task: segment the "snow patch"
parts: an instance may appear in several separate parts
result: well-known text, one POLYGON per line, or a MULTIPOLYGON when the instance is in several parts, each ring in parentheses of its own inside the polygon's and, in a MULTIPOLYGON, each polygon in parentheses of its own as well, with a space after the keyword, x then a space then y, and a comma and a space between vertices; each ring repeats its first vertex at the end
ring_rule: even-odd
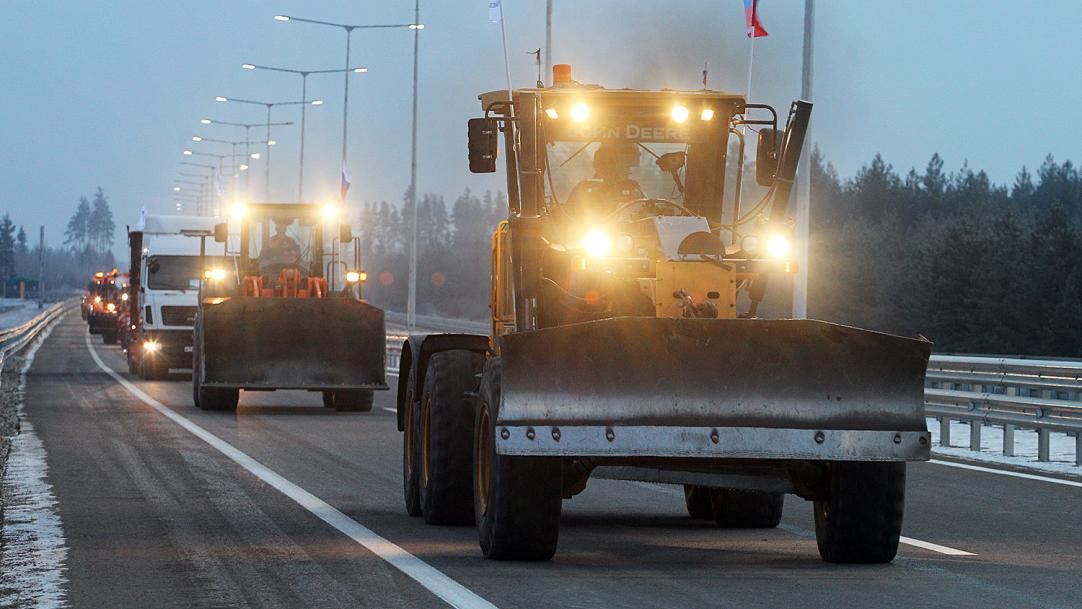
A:
MULTIPOLYGON (((31 423, 22 418, 20 433, 12 439, 11 454, 0 487, 4 509, 4 520, 0 534, 0 607, 33 607, 48 609, 66 606, 65 591, 67 581, 64 565, 67 553, 62 523, 56 507, 57 501, 47 480, 48 467, 45 450, 31 423)), ((27 374, 38 348, 51 332, 55 324, 44 330, 26 352, 20 375, 19 396, 23 394, 27 374)), ((19 405, 20 418, 24 407, 19 405)))
POLYGON ((970 424, 952 420, 950 427, 950 446, 940 446, 940 425, 938 420, 928 417, 927 424, 931 434, 934 454, 961 458, 976 461, 1027 468, 1033 470, 1053 473, 1082 475, 1082 466, 1074 465, 1075 451, 1075 438, 1062 433, 1050 433, 1050 462, 1037 462, 1037 432, 1032 430, 1015 429, 1014 446, 1015 456, 1004 456, 1003 451, 1003 428, 999 426, 983 425, 981 431, 981 451, 970 450, 970 424))

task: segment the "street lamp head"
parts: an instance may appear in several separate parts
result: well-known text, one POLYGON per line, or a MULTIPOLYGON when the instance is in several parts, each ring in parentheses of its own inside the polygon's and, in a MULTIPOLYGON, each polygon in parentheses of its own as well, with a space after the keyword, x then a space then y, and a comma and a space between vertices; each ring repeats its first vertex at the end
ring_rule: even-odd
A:
POLYGON ((212 123, 211 119, 204 118, 200 120, 200 122, 201 124, 208 125, 212 123))
POLYGON ((183 155, 188 156, 189 156, 193 155, 193 151, 191 150, 183 150, 183 155))
POLYGON ((249 165, 245 164, 240 164, 239 166, 239 170, 242 171, 246 171, 249 169, 249 165))
POLYGON ((242 68, 248 70, 253 70, 257 68, 254 64, 246 63, 241 65, 242 68))
POLYGON ((174 186, 173 189, 174 192, 179 192, 181 191, 181 187, 177 186, 174 186))
POLYGON ((355 73, 365 73, 369 70, 368 69, 367 67, 357 67, 359 68, 354 68, 352 71, 355 73))
POLYGON ((277 144, 276 140, 269 140, 265 143, 267 143, 267 145, 272 146, 277 144))
POLYGON ((412 30, 421 30, 425 28, 425 24, 421 24, 417 23, 419 24, 411 24, 407 27, 412 30))
POLYGON ((255 160, 259 160, 261 157, 260 153, 252 153, 250 156, 251 158, 255 160))
POLYGON ((229 99, 223 96, 216 96, 215 99, 216 102, 227 102, 228 100, 229 99))
POLYGON ((195 142, 199 142, 203 141, 203 138, 199 136, 192 136, 191 140, 195 142))
POLYGON ((275 15, 273 19, 279 21, 283 22, 287 22, 290 21, 290 17, 285 15, 275 15))
POLYGON ((323 104, 323 100, 313 100, 311 103, 311 105, 321 105, 323 104))

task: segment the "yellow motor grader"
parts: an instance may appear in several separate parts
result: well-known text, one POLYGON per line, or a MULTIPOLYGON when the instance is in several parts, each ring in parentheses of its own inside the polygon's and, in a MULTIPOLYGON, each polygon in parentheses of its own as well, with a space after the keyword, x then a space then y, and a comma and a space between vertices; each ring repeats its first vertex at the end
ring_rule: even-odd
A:
POLYGON ((490 92, 479 96, 485 117, 469 120, 469 159, 472 172, 493 172, 501 155, 507 174, 508 216, 492 233, 491 335, 443 334, 410 337, 402 349, 397 418, 404 435, 403 479, 407 511, 435 524, 476 523, 483 555, 496 559, 545 560, 556 551, 562 500, 576 495, 593 476, 684 485, 688 514, 731 527, 774 527, 780 522, 786 492, 813 502, 819 553, 827 562, 890 562, 897 550, 903 513, 906 463, 930 458, 921 392, 931 343, 815 320, 758 318, 768 280, 796 270, 790 255, 789 198, 812 104, 793 101, 782 128, 775 109, 723 91, 613 90, 574 83, 563 66, 553 87, 490 92), (757 133, 755 176, 767 194, 751 204, 740 204, 745 130, 757 133), (726 184, 726 167, 735 164, 736 184, 726 184))

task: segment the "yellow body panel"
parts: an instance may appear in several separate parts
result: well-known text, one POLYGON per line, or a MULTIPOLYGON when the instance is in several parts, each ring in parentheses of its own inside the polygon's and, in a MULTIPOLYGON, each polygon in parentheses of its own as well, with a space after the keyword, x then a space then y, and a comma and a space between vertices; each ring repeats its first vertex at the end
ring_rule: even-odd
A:
POLYGON ((656 279, 640 279, 640 286, 654 302, 657 317, 683 317, 684 313, 679 299, 673 296, 675 292, 684 291, 696 304, 711 301, 718 307, 718 318, 736 318, 736 275, 734 266, 700 261, 659 261, 656 266, 656 279))

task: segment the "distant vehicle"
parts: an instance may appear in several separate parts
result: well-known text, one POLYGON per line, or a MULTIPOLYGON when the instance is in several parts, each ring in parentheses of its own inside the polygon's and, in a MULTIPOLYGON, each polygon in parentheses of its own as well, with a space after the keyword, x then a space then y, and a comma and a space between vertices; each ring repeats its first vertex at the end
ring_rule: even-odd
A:
POLYGON ((230 234, 239 235, 239 255, 234 266, 231 258, 221 265, 223 258, 207 256, 204 286, 195 325, 195 349, 193 361, 193 401, 203 410, 236 410, 240 389, 262 391, 289 389, 322 392, 324 406, 341 411, 371 411, 374 390, 387 390, 385 378, 385 332, 383 311, 360 299, 357 289, 366 276, 360 269, 344 269, 345 288, 337 289, 332 271, 343 265, 336 244, 352 241, 350 226, 341 221, 334 206, 262 203, 237 206, 228 222, 215 226, 215 242, 228 245, 230 234))
MULTIPOLYGON (((199 257, 206 236, 211 236, 216 219, 212 217, 153 215, 144 214, 137 225, 128 231, 131 261, 131 288, 128 292, 127 352, 129 372, 145 379, 165 378, 172 374, 184 374, 190 371, 192 352, 192 330, 198 302, 198 292, 204 264, 199 257)), ((228 266, 224 258, 212 256, 212 262, 223 267, 228 266)))
POLYGON ((84 297, 84 307, 88 324, 89 334, 102 336, 104 344, 111 345, 117 343, 117 322, 118 310, 122 304, 116 286, 125 282, 127 276, 120 274, 116 268, 109 272, 99 271, 88 285, 84 297))

